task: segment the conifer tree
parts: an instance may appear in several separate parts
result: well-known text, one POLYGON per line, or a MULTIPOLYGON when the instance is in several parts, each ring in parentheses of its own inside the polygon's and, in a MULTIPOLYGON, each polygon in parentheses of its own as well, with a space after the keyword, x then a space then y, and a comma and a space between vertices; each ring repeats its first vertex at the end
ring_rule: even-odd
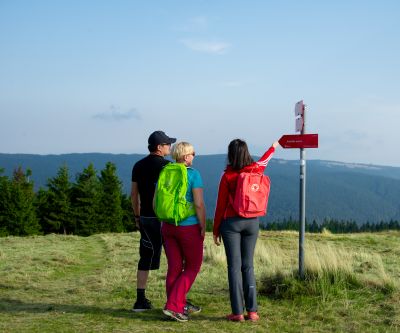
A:
POLYGON ((54 232, 59 233, 70 234, 75 232, 75 221, 72 214, 71 205, 71 191, 72 185, 69 180, 69 174, 67 166, 65 165, 58 170, 57 176, 49 179, 47 185, 48 189, 46 193, 40 192, 38 194, 38 199, 41 199, 42 211, 43 215, 41 220, 43 229, 46 233, 54 232))
POLYGON ((319 226, 315 219, 314 219, 311 226, 311 232, 316 233, 321 231, 319 226))
POLYGON ((82 173, 78 174, 76 182, 72 187, 72 205, 74 212, 73 214, 76 226, 76 234, 86 236, 96 233, 98 230, 98 225, 100 197, 100 184, 94 166, 91 162, 88 167, 83 170, 82 173))
POLYGON ((8 234, 20 236, 38 234, 40 233, 40 226, 35 212, 34 201, 35 193, 34 195, 33 184, 29 179, 32 173, 28 168, 25 174, 20 166, 19 168, 14 170, 12 179, 6 187, 4 194, 7 200, 3 214, 3 225, 8 234))
POLYGON ((10 194, 10 182, 7 176, 5 176, 1 175, 4 171, 4 169, 0 169, 0 232, 0 236, 6 236, 10 233, 8 233, 7 222, 7 218, 6 211, 8 210, 8 206, 10 199, 9 200, 10 194))
POLYGON ((99 213, 99 217, 98 232, 120 232, 124 231, 122 220, 123 214, 121 202, 122 190, 122 184, 117 175, 115 163, 107 162, 105 168, 101 172, 99 179, 100 183, 100 204, 101 210, 99 213))

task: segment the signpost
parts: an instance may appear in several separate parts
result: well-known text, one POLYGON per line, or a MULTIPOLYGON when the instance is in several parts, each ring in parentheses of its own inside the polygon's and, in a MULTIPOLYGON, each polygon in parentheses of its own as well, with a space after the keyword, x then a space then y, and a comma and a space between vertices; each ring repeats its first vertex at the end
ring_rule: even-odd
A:
POLYGON ((295 104, 295 131, 302 133, 298 135, 283 135, 279 141, 280 145, 284 148, 300 148, 300 210, 299 243, 299 273, 301 278, 303 279, 305 275, 304 268, 304 249, 305 227, 305 197, 306 171, 305 148, 318 148, 318 134, 305 134, 305 114, 306 108, 302 100, 295 104))
POLYGON ((279 140, 279 144, 284 148, 318 148, 318 134, 302 134, 300 135, 283 135, 279 140))

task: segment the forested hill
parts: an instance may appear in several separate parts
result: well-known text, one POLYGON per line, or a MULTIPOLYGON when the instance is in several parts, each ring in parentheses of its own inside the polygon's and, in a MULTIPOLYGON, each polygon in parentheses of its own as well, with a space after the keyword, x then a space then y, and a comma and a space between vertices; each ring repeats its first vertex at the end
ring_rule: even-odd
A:
MULTIPOLYGON (((328 161, 313 160, 307 162, 307 220, 314 220, 321 221, 325 218, 335 219, 354 220, 359 223, 395 220, 400 220, 400 168, 370 165, 352 164, 328 161)), ((28 168, 32 170, 31 178, 34 182, 36 191, 39 187, 45 187, 48 178, 55 176, 59 168, 64 164, 68 166, 72 182, 75 181, 75 175, 80 172, 92 162, 98 171, 105 167, 106 162, 110 161, 117 166, 118 174, 123 184, 125 192, 129 192, 132 165, 145 155, 84 153, 83 154, 45 155, 13 154, 0 154, 0 167, 5 169, 4 174, 10 176, 16 167, 21 166, 24 170, 28 168)), ((299 161, 272 159, 266 171, 272 181, 268 210, 267 221, 279 220, 298 217, 299 195, 299 161)), ((219 180, 226 162, 226 155, 205 155, 196 157, 194 167, 200 170, 205 186, 205 198, 208 216, 212 217, 214 211, 219 180)))

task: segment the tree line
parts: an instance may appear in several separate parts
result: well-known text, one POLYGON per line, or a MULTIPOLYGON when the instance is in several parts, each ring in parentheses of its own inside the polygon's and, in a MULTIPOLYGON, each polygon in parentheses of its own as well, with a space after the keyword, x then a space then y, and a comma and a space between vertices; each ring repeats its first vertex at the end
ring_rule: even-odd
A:
MULTIPOLYGON (((320 233, 326 230, 330 231, 332 233, 349 233, 372 232, 378 232, 390 230, 400 230, 400 221, 395 220, 385 221, 381 221, 377 223, 366 222, 366 223, 360 225, 355 222, 357 221, 349 220, 351 221, 332 219, 324 219, 321 224, 314 220, 310 223, 306 222, 305 228, 307 232, 316 233, 320 233)), ((299 231, 299 221, 291 218, 288 219, 283 219, 282 221, 272 222, 268 222, 263 225, 264 228, 268 230, 273 230, 277 231, 290 230, 299 231)))
MULTIPOLYGON (((116 232, 129 232, 134 230, 134 220, 130 197, 122 192, 122 184, 117 175, 115 164, 108 162, 99 173, 92 163, 81 172, 76 175, 74 183, 70 181, 69 168, 65 165, 61 166, 55 176, 47 181, 46 188, 40 188, 36 193, 31 178, 32 173, 28 168, 25 172, 21 167, 15 169, 11 177, 3 176, 4 169, 0 169, 0 236, 14 235, 19 236, 47 234, 51 233, 70 234, 85 236, 97 233, 116 232)), ((321 233, 324 229, 334 233, 377 232, 387 230, 400 230, 400 222, 393 220, 359 225, 354 221, 347 221, 332 219, 325 219, 321 224, 314 220, 310 223, 306 222, 306 232, 321 233)), ((269 230, 299 230, 299 221, 291 218, 280 221, 262 223, 262 228, 269 230)), ((207 231, 212 231, 212 220, 207 218, 207 231)))
POLYGON ((88 236, 95 233, 112 232, 125 232, 132 231, 134 227, 130 197, 122 192, 122 184, 116 173, 116 166, 109 161, 99 174, 92 163, 81 172, 77 174, 74 182, 70 181, 69 169, 66 165, 60 167, 55 177, 48 179, 47 188, 40 188, 35 194, 33 181, 30 180, 32 173, 29 169, 25 171, 20 167, 15 169, 11 177, 3 176, 4 169, 0 169, 0 236, 14 235, 19 236, 33 235, 54 233, 69 234, 88 236))

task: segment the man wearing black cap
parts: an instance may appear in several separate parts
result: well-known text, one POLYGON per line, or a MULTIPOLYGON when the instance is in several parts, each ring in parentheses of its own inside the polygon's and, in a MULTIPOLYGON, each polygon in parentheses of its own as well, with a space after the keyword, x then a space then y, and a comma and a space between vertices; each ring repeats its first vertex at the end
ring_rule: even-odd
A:
POLYGON ((170 162, 163 158, 170 154, 171 143, 176 142, 176 138, 170 138, 162 131, 155 131, 148 137, 148 147, 150 154, 135 164, 132 170, 132 180, 131 197, 132 205, 135 217, 135 222, 140 231, 141 236, 140 243, 140 259, 138 264, 137 279, 137 299, 133 307, 133 311, 138 312, 152 309, 151 303, 145 296, 145 291, 150 270, 154 270, 159 269, 162 246, 161 225, 155 214, 152 206, 155 189, 155 185, 158 180, 159 174, 162 168, 170 162))

